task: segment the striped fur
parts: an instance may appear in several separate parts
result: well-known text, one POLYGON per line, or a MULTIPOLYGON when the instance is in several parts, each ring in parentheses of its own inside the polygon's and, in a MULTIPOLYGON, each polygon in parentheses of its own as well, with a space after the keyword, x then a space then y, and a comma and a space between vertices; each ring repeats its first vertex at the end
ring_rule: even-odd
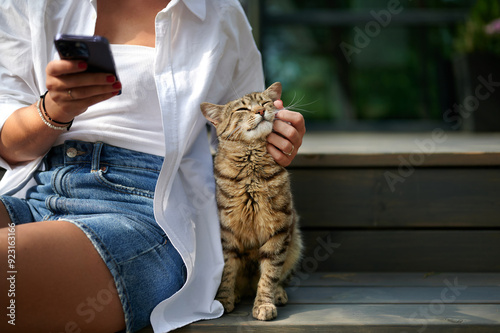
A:
POLYGON ((238 301, 243 296, 256 293, 252 315, 258 320, 270 320, 277 317, 276 305, 286 304, 288 300, 284 285, 294 270, 301 256, 302 242, 298 224, 298 218, 293 205, 288 173, 285 168, 278 165, 268 153, 266 138, 271 132, 276 112, 273 101, 281 97, 281 84, 275 83, 262 93, 253 93, 222 106, 205 103, 201 105, 202 113, 215 125, 219 141, 218 151, 214 160, 214 172, 216 183, 216 194, 221 226, 221 238, 224 254, 225 265, 221 284, 217 296, 227 312, 231 312, 238 301))

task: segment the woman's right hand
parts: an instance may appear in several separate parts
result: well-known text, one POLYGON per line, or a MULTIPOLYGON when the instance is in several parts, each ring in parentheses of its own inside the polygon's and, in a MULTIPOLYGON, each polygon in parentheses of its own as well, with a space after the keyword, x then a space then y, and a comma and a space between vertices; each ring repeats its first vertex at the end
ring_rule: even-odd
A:
MULTIPOLYGON (((55 60, 49 63, 46 68, 46 85, 48 92, 45 98, 45 111, 52 120, 62 123, 68 123, 76 116, 86 111, 88 107, 117 95, 121 89, 121 83, 117 81, 114 75, 105 73, 86 73, 87 64, 81 61, 55 60)), ((57 139, 62 132, 51 128, 42 120, 35 104, 19 109, 12 113, 6 121, 0 131, 0 155, 10 166, 30 161, 45 154, 57 139)))
POLYGON ((88 107, 117 95, 121 89, 121 84, 113 74, 101 73, 91 73, 85 72, 87 65, 84 61, 71 60, 55 60, 48 63, 46 70, 47 77, 46 82, 48 93, 45 100, 46 111, 52 119, 62 122, 69 122, 76 116, 86 111, 88 107))

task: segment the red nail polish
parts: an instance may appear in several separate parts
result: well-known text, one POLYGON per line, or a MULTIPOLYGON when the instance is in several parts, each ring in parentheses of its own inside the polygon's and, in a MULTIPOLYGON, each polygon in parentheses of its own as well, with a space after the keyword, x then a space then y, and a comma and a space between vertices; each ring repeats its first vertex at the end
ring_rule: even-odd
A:
POLYGON ((116 80, 114 75, 109 75, 106 77, 106 81, 110 83, 116 82, 114 81, 116 80))
POLYGON ((79 68, 82 69, 86 69, 87 67, 87 63, 83 62, 79 62, 78 65, 79 68))
POLYGON ((121 87, 122 87, 120 82, 117 82, 115 83, 111 86, 115 89, 121 89, 121 87))

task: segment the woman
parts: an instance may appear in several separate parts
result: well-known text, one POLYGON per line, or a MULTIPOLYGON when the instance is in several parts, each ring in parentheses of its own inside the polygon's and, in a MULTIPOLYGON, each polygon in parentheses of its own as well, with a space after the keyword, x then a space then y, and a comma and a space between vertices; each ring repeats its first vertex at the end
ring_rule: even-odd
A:
MULTIPOLYGON (((151 0, 146 4, 134 0, 78 1, 46 0, 5 0, 0 3, 0 125, 0 157, 7 172, 0 184, 0 246, 2 271, 9 274, 0 281, 2 306, 7 312, 7 319, 0 322, 0 331, 133 332, 151 323, 156 331, 168 331, 200 319, 214 318, 223 314, 222 306, 214 300, 223 266, 213 185, 211 162, 204 118, 199 110, 200 102, 224 103, 248 92, 264 90, 260 56, 255 46, 244 13, 236 0, 204 1, 196 0, 151 0), (86 73, 85 62, 58 60, 52 38, 58 33, 104 36, 111 42, 120 81, 107 73, 86 73)), ((269 151, 279 164, 288 165, 296 154, 305 131, 303 118, 297 112, 280 111, 274 133, 269 136, 269 151)))

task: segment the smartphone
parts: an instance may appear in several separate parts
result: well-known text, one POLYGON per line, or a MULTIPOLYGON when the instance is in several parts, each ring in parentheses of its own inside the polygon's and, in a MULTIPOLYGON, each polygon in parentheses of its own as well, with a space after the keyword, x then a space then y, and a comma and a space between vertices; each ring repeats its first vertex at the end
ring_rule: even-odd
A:
POLYGON ((70 60, 84 60, 88 65, 87 72, 111 73, 118 79, 114 61, 109 43, 105 37, 99 36, 85 36, 62 34, 58 34, 55 38, 54 43, 61 59, 70 60))

